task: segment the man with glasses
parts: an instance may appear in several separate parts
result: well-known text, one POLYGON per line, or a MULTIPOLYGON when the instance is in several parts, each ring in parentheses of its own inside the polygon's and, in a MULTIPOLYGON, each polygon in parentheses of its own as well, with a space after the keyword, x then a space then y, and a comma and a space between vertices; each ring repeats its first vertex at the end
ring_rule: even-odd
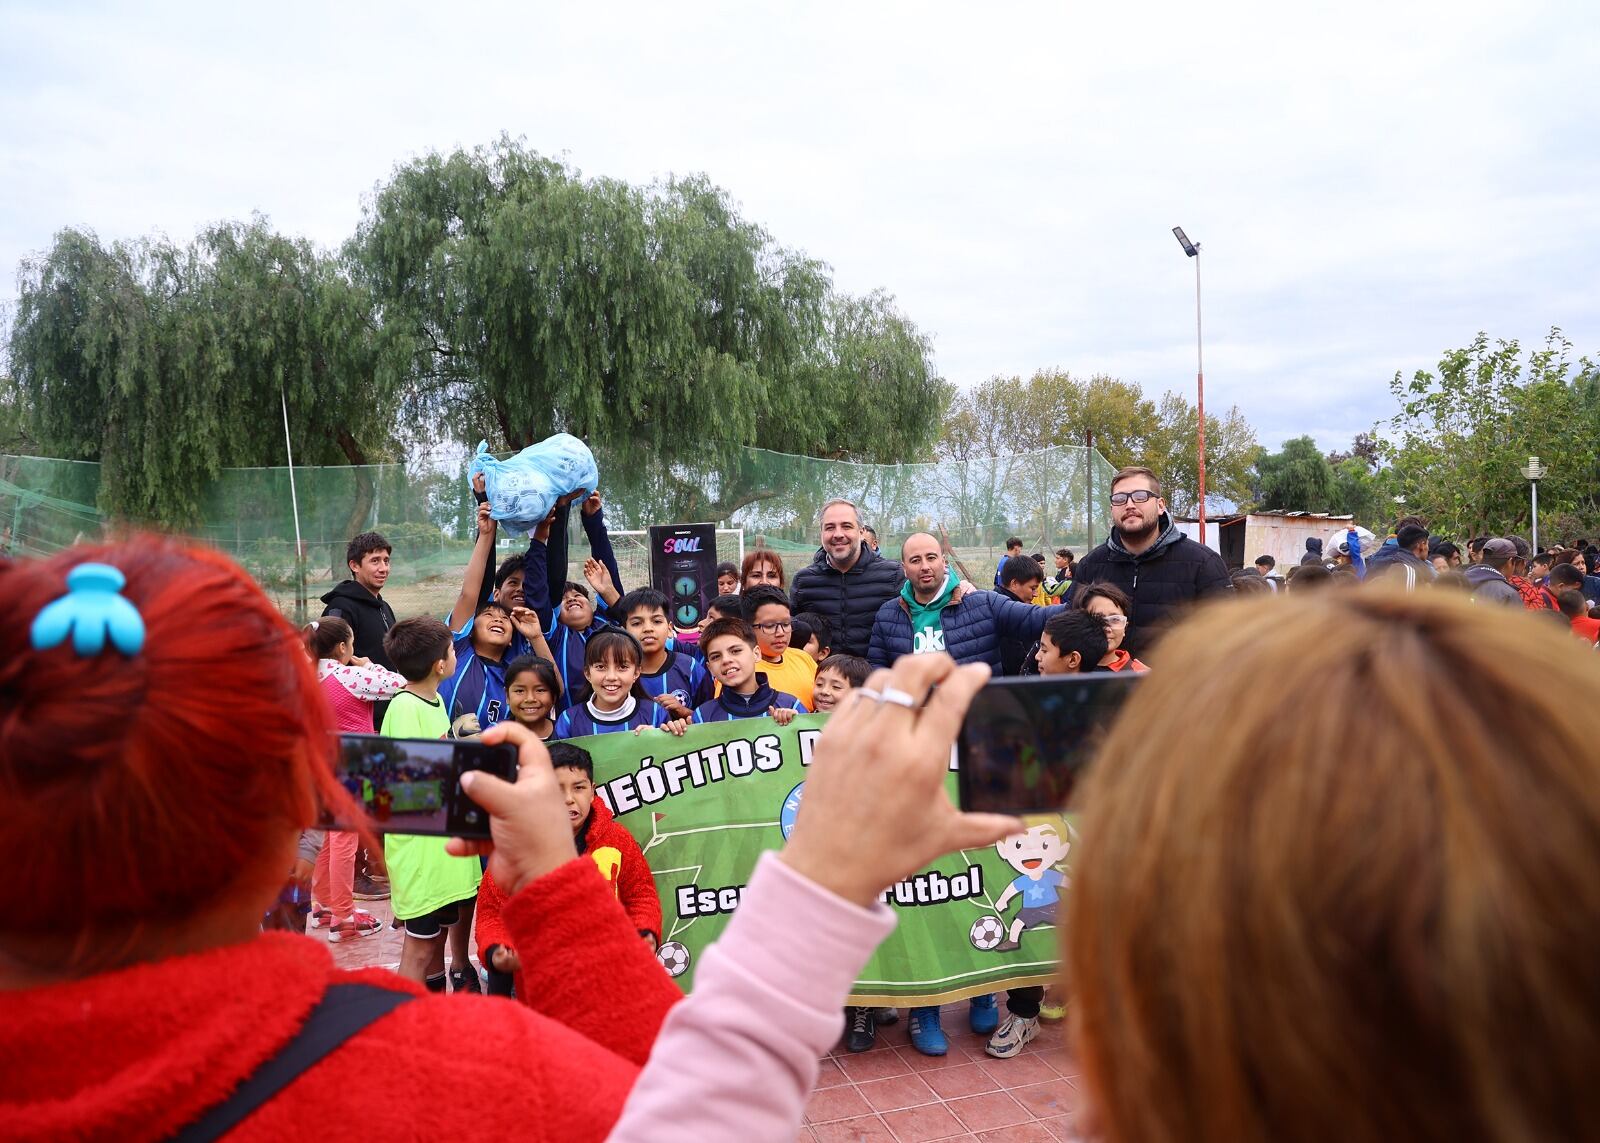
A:
POLYGON ((1205 597, 1222 595, 1232 590, 1228 569, 1219 554, 1182 534, 1167 514, 1158 479, 1149 468, 1131 467, 1120 470, 1112 480, 1110 497, 1113 525, 1110 537, 1080 562, 1074 584, 1110 583, 1122 589, 1132 600, 1133 612, 1125 646, 1132 656, 1142 659, 1150 643, 1181 608, 1205 597))

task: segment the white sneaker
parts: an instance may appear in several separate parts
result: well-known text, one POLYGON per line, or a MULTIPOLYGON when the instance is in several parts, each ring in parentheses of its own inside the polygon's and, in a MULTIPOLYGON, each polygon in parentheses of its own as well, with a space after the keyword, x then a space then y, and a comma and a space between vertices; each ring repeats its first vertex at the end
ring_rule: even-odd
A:
POLYGON ((987 1054, 997 1058, 1010 1058, 1019 1054, 1023 1047, 1039 1034, 1040 1024, 1038 1017, 1023 1017, 1008 1015, 988 1041, 986 1048, 987 1054))

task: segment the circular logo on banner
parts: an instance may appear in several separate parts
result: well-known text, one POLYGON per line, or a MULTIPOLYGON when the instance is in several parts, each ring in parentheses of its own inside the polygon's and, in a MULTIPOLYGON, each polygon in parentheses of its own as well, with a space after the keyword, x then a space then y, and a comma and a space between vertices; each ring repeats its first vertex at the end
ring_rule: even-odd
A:
POLYGON ((804 785, 803 781, 791 790, 785 798, 780 812, 779 823, 782 836, 786 841, 790 836, 796 822, 801 802, 804 785))

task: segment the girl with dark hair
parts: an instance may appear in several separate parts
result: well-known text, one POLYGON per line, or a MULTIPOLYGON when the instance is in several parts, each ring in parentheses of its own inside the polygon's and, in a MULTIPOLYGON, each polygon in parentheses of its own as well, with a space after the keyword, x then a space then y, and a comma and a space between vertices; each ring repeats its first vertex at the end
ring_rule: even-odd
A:
POLYGON ((554 731, 555 713, 562 691, 559 674, 550 660, 533 655, 525 655, 513 660, 505 669, 505 685, 511 716, 519 723, 527 727, 541 740, 551 740, 554 731))
POLYGON ((640 682, 644 654, 638 642, 629 632, 616 628, 606 628, 591 635, 585 647, 584 670, 585 685, 574 695, 574 704, 561 713, 555 724, 554 738, 563 739, 661 726, 671 717, 644 689, 640 682))

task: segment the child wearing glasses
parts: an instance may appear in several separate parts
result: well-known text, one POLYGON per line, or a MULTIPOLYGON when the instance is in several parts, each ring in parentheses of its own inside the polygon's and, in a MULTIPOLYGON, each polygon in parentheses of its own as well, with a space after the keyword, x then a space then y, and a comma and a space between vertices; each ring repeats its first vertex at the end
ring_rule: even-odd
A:
POLYGON ((1108 650, 1093 669, 1108 671, 1129 671, 1142 674, 1150 669, 1122 646, 1129 625, 1132 606, 1129 596, 1115 585, 1100 582, 1077 587, 1072 598, 1072 609, 1085 612, 1099 619, 1105 628, 1108 650))
POLYGON ((749 587, 741 597, 745 618, 755 632, 759 660, 757 668, 774 690, 795 696, 809 711, 812 707, 817 663, 808 653, 790 645, 792 630, 791 604, 788 597, 781 589, 768 585, 749 587))

